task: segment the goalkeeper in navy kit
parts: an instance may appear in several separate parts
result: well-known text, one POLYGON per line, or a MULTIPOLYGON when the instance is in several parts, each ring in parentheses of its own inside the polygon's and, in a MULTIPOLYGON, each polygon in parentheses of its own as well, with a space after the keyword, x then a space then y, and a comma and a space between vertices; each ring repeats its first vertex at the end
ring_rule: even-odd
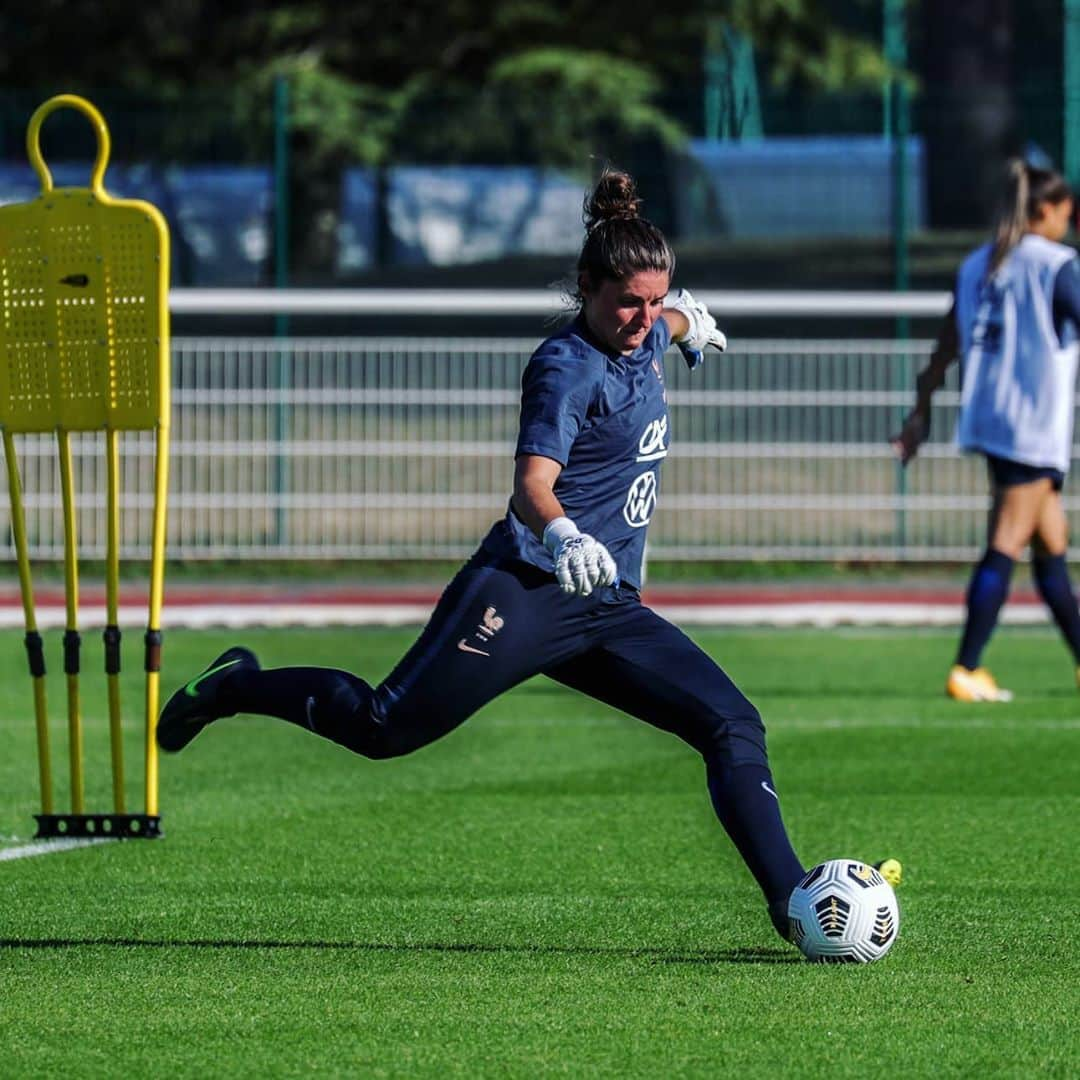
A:
POLYGON ((376 687, 345 671, 311 667, 262 670, 250 650, 234 646, 173 696, 162 712, 156 737, 163 750, 179 751, 209 722, 239 713, 277 716, 372 759, 406 755, 447 734, 493 698, 539 673, 682 738, 703 757, 711 805, 762 889, 776 930, 788 937, 787 899, 805 871, 788 840, 766 752, 765 732, 758 711, 708 655, 639 600, 646 530, 656 504, 661 466, 670 446, 663 355, 674 339, 695 362, 708 345, 723 350, 727 342, 706 309, 683 289, 668 296, 675 258, 662 232, 641 216, 632 178, 607 170, 586 202, 586 236, 578 262, 578 314, 539 346, 524 371, 514 485, 508 509, 443 593, 424 631, 386 679, 376 687))

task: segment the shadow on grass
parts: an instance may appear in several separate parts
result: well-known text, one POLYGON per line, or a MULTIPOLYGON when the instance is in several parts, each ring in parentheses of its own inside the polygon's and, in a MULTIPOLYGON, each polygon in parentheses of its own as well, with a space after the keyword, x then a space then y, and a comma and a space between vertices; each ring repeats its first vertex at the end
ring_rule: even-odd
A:
POLYGON ((781 948, 692 949, 688 950, 652 948, 512 944, 491 944, 456 942, 405 943, 349 941, 301 941, 230 939, 148 939, 113 937, 57 938, 0 938, 0 949, 21 950, 71 949, 101 947, 128 949, 289 950, 321 951, 330 950, 365 952, 412 953, 552 955, 607 957, 617 959, 638 959, 667 964, 788 964, 801 962, 797 955, 781 948))

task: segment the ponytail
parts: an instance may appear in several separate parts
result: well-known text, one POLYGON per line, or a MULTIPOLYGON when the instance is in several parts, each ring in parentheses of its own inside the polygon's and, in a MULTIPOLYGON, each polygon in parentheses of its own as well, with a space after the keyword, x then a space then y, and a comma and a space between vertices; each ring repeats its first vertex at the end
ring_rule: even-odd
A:
POLYGON ((1028 166, 1021 158, 1008 161, 1005 189, 995 228, 994 244, 988 269, 988 276, 993 275, 1010 252, 1019 242, 1027 228, 1028 220, 1027 209, 1029 194, 1028 166))
POLYGON ((1040 205, 1044 203, 1058 204, 1072 197, 1071 189, 1062 176, 1053 170, 1033 167, 1020 158, 1013 158, 1008 163, 1004 195, 995 226, 994 242, 987 273, 991 277, 1028 230, 1031 222, 1038 217, 1040 205))

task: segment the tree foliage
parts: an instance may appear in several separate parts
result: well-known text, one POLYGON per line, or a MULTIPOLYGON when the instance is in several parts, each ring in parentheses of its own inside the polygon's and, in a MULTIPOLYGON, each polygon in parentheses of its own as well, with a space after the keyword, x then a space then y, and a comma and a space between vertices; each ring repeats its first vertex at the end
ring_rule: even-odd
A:
MULTIPOLYGON (((154 4, 88 0, 74 9, 64 0, 0 7, 0 36, 12 46, 0 54, 8 133, 21 126, 11 93, 21 88, 27 108, 61 89, 86 94, 106 109, 119 153, 168 160, 268 161, 273 151, 275 79, 286 78, 289 87, 291 243, 294 267, 325 274, 332 265, 341 170, 351 164, 427 163, 537 164, 585 173, 603 158, 635 169, 653 214, 663 217, 668 185, 663 153, 701 128, 706 41, 715 41, 717 23, 729 25, 756 42, 762 72, 804 94, 880 80, 885 65, 873 41, 837 24, 827 0, 709 0, 666 8, 639 0, 603 5, 590 0, 433 0, 339 4, 326 0, 175 0, 154 4)), ((71 128, 57 122, 69 148, 71 128)))
MULTIPOLYGON (((772 84, 780 87, 797 84, 809 90, 845 90, 875 88, 893 74, 879 48, 880 30, 873 34, 861 33, 838 23, 827 4, 811 0, 722 0, 708 4, 710 15, 727 21, 736 29, 749 36, 766 60, 765 69, 772 84)), ((881 0, 863 0, 855 6, 870 9, 864 13, 864 23, 880 21, 881 0)))
POLYGON ((0 35, 13 46, 0 55, 2 84, 51 94, 61 88, 86 92, 125 91, 150 103, 182 103, 196 92, 209 95, 247 141, 266 146, 272 79, 281 74, 290 79, 293 123, 315 165, 342 159, 377 165, 391 160, 524 161, 563 165, 580 164, 583 157, 645 139, 671 146, 695 126, 708 21, 722 19, 757 42, 773 81, 830 89, 879 82, 886 69, 876 43, 837 26, 825 0, 708 0, 702 5, 664 10, 637 0, 611 7, 588 0, 507 0, 494 6, 480 0, 420 0, 388 5, 368 0, 345 6, 319 0, 263 3, 235 0, 225 8, 205 0, 179 0, 153 5, 87 0, 75 19, 64 0, 41 0, 33 5, 8 5, 0 14, 0 35))

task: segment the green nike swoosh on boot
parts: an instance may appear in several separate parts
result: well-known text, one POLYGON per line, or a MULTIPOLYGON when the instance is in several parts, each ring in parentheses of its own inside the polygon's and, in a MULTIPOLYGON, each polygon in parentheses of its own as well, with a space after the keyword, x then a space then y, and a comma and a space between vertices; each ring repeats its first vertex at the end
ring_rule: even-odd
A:
POLYGON ((241 662, 239 657, 205 671, 185 685, 184 690, 186 694, 193 697, 197 696, 198 690, 198 685, 207 678, 224 669, 241 662))

